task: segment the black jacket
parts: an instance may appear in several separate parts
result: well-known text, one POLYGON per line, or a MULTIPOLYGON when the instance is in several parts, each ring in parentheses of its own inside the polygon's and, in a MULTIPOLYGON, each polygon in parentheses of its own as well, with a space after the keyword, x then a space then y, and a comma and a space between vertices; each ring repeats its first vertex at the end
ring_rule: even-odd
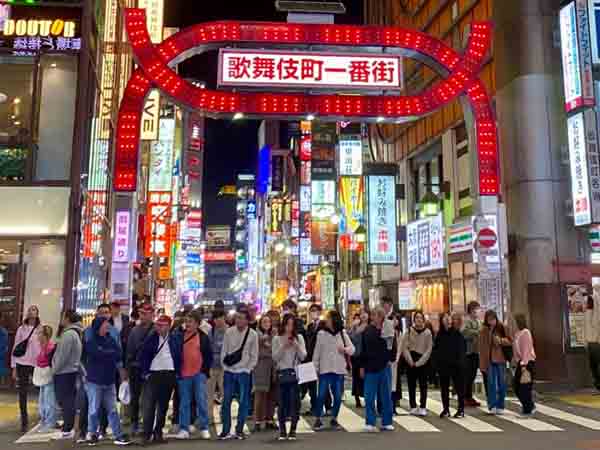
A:
POLYGON ((392 360, 393 350, 388 350, 386 341, 381 336, 381 331, 373 325, 369 325, 362 334, 362 349, 360 357, 360 367, 364 369, 366 373, 374 373, 379 372, 384 369, 392 360))
POLYGON ((462 333, 455 329, 451 328, 447 330, 440 329, 434 341, 433 352, 433 359, 436 369, 442 373, 450 368, 463 367, 466 361, 466 341, 462 333))
POLYGON ((323 321, 318 321, 316 322, 311 322, 306 329, 303 336, 305 340, 307 355, 306 361, 312 361, 314 351, 316 344, 317 336, 318 332, 324 328, 323 321))

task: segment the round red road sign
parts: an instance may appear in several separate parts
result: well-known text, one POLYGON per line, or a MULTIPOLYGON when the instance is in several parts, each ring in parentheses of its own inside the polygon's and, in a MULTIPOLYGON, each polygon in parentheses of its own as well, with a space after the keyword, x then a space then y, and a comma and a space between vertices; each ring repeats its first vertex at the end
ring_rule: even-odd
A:
POLYGON ((477 239, 479 246, 487 248, 490 248, 496 245, 497 241, 497 236, 495 232, 490 228, 482 228, 479 232, 477 239))

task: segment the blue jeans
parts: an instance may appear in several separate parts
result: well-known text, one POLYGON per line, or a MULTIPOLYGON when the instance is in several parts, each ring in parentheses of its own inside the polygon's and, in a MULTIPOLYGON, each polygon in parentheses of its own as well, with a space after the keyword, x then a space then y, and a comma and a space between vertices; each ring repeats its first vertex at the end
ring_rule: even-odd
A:
POLYGON ((377 417, 375 405, 376 397, 379 403, 378 405, 382 411, 382 426, 392 425, 392 411, 391 392, 390 388, 391 384, 391 372, 389 366, 378 372, 365 374, 365 395, 366 417, 366 424, 372 426, 376 426, 377 417))
POLYGON ((489 409, 495 408, 504 409, 505 407, 506 385, 505 380, 505 363, 497 363, 491 362, 487 374, 487 401, 489 409))
POLYGON ((39 406, 40 421, 42 426, 47 427, 54 427, 56 423, 56 400, 53 382, 40 387, 38 406, 39 406))
POLYGON ((344 384, 344 375, 343 375, 333 373, 319 374, 318 392, 318 396, 316 416, 321 418, 323 415, 323 407, 326 394, 330 388, 333 396, 332 417, 337 419, 341 407, 344 384))
POLYGON ((279 383, 279 404, 278 417, 280 423, 284 423, 289 418, 295 427, 299 419, 300 403, 300 397, 299 386, 297 382, 291 383, 279 383))
POLYGON ((191 413, 192 395, 193 393, 196 405, 196 414, 199 431, 208 430, 207 388, 207 379, 205 374, 201 372, 194 376, 182 378, 178 381, 180 401, 179 416, 179 425, 182 430, 189 431, 191 419, 191 413))
POLYGON ((100 423, 100 410, 102 406, 107 414, 109 424, 115 437, 118 438, 122 435, 120 420, 116 407, 116 388, 114 384, 107 386, 98 385, 93 383, 87 382, 86 389, 88 400, 88 432, 94 434, 98 433, 100 423))
POLYGON ((223 390, 223 399, 221 411, 222 426, 222 434, 229 434, 231 430, 231 405, 235 393, 239 394, 239 403, 237 423, 236 428, 236 433, 242 434, 249 409, 250 397, 250 393, 249 389, 251 378, 249 373, 233 373, 226 370, 224 373, 223 390))

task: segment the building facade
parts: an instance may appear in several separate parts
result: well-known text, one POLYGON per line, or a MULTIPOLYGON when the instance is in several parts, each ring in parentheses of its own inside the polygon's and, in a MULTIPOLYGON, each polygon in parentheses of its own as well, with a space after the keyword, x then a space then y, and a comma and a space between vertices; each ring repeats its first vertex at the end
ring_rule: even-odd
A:
MULTIPOLYGON (((594 268, 589 264, 587 235, 575 228, 569 208, 570 184, 564 149, 567 144, 561 77, 560 46, 557 42, 559 1, 427 0, 409 0, 405 2, 366 1, 365 12, 366 23, 414 27, 443 40, 458 51, 464 46, 472 21, 491 20, 494 24, 494 45, 480 75, 494 103, 500 138, 501 192, 498 217, 494 227, 501 261, 504 265, 502 284, 505 318, 509 322, 513 314, 521 312, 527 315, 537 343, 539 377, 547 380, 580 384, 585 382, 584 358, 580 347, 571 345, 568 311, 567 289, 573 283, 580 283, 594 268)), ((374 272, 373 296, 389 295, 396 299, 402 309, 422 308, 433 318, 441 311, 463 311, 471 300, 481 300, 482 285, 477 280, 477 251, 479 239, 473 225, 479 214, 473 187, 473 148, 468 139, 473 127, 461 103, 457 101, 435 113, 404 126, 370 126, 371 143, 376 160, 398 163, 399 181, 405 192, 399 203, 401 234, 401 265, 374 272), (413 259, 419 247, 411 238, 414 227, 435 229, 439 219, 443 228, 444 257, 438 261, 413 259), (439 208, 432 217, 427 210, 433 199, 439 208)), ((433 71, 419 63, 405 61, 405 95, 421 91, 437 79, 433 71)))

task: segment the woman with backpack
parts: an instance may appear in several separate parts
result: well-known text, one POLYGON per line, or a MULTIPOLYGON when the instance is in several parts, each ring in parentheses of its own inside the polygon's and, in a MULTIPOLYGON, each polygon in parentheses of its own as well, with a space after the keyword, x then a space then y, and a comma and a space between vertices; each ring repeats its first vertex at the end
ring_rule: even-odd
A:
POLYGON ((33 373, 39 355, 41 350, 39 341, 34 334, 40 325, 39 310, 37 306, 33 305, 27 309, 24 321, 18 329, 15 338, 15 344, 12 351, 11 365, 12 369, 12 376, 16 384, 18 395, 21 420, 21 430, 23 433, 27 431, 29 423, 29 419, 27 407, 28 397, 28 392, 32 382, 33 373))
POLYGON ((489 414, 494 415, 503 415, 505 406, 506 387, 505 378, 506 363, 512 359, 512 342, 506 331, 505 327, 498 319, 496 312, 492 310, 488 310, 485 314, 484 319, 484 323, 479 338, 480 360, 480 370, 487 375, 487 401, 489 414))

